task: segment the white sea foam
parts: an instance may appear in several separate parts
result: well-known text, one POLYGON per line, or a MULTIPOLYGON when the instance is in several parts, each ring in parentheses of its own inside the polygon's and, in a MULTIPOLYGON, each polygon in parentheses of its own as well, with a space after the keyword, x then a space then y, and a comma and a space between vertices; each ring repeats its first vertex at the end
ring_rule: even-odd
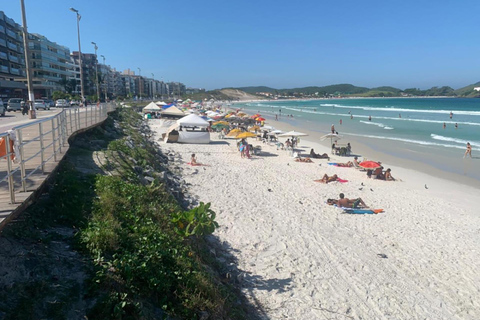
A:
POLYGON ((384 129, 391 130, 395 128, 391 127, 390 127, 384 124, 375 122, 367 121, 360 120, 360 122, 368 125, 374 125, 380 127, 384 129))
POLYGON ((462 147, 463 149, 468 141, 472 146, 480 147, 480 142, 474 141, 469 141, 462 139, 458 139, 456 138, 443 136, 435 134, 431 134, 431 137, 436 140, 451 142, 457 143, 462 145, 462 147))
POLYGON ((418 140, 408 139, 395 137, 379 136, 372 135, 354 134, 350 134, 349 132, 349 136, 350 135, 358 137, 363 137, 375 139, 388 140, 404 142, 416 144, 421 145, 435 146, 460 149, 465 149, 465 146, 449 144, 438 143, 430 141, 418 140))
MULTIPOLYGON (((356 106, 334 105, 338 108, 353 109, 359 109, 369 111, 382 111, 397 112, 401 113, 402 112, 406 113, 410 112, 415 113, 421 113, 444 114, 450 114, 451 110, 436 110, 414 109, 403 108, 391 107, 376 107, 360 106, 356 106)), ((462 115, 467 115, 480 116, 480 111, 474 111, 456 110, 453 114, 462 115)))

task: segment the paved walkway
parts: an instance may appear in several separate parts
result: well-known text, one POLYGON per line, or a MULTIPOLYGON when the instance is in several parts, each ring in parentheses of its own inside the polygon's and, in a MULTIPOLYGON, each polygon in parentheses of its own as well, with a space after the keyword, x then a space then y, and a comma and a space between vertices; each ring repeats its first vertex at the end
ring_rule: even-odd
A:
MULTIPOLYGON (((64 113, 50 118, 36 121, 32 123, 14 128, 19 146, 16 155, 17 161, 10 161, 10 168, 6 157, 0 159, 0 230, 12 219, 35 201, 47 179, 49 178, 65 155, 69 147, 68 138, 77 133, 84 131, 101 123, 106 119, 108 112, 114 109, 114 104, 97 107, 93 106, 86 108, 65 109, 64 113)), ((5 136, 3 133, 0 137, 5 136)))

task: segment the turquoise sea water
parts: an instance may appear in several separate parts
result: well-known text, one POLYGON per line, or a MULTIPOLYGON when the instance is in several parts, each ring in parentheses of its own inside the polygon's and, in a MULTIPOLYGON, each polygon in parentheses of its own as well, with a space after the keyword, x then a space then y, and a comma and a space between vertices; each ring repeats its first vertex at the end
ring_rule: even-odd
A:
MULTIPOLYGON (((286 120, 296 126, 305 128, 321 135, 328 133, 332 124, 343 138, 360 141, 375 150, 376 144, 388 145, 390 153, 396 156, 411 158, 415 157, 417 161, 427 161, 437 168, 455 173, 465 174, 465 170, 455 162, 462 158, 468 141, 472 145, 474 158, 474 167, 480 165, 480 99, 430 98, 377 98, 373 99, 338 99, 295 101, 272 101, 247 103, 240 106, 255 112, 259 112, 271 119, 276 115, 282 115, 281 120, 286 120), (286 117, 287 113, 294 118, 286 117), (450 112, 454 114, 450 120, 450 112)), ((468 170, 476 179, 480 180, 480 170, 472 170, 468 170)), ((473 164, 468 164, 471 169, 473 164)))

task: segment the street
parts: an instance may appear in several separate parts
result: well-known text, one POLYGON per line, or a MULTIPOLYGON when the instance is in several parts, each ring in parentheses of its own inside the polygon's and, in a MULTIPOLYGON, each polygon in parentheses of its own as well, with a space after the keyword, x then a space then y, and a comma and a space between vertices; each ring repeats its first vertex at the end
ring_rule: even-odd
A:
POLYGON ((29 119, 28 115, 22 115, 21 111, 15 111, 6 112, 4 117, 0 117, 0 133, 4 133, 4 132, 13 128, 14 127, 52 116, 62 111, 62 109, 53 107, 52 106, 51 110, 36 110, 36 119, 29 119))

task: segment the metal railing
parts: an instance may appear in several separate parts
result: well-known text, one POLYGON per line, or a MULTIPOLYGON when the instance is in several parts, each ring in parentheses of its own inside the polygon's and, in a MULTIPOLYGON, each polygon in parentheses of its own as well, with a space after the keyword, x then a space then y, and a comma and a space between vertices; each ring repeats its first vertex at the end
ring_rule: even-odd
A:
POLYGON ((112 103, 95 106, 71 108, 66 108, 54 116, 31 122, 13 128, 7 132, 0 134, 0 192, 4 192, 8 189, 10 201, 13 205, 15 202, 15 191, 19 189, 24 192, 28 192, 28 179, 37 174, 45 174, 45 164, 59 161, 58 157, 65 148, 69 136, 78 131, 95 125, 106 119, 109 112, 115 109, 116 105, 112 103))

